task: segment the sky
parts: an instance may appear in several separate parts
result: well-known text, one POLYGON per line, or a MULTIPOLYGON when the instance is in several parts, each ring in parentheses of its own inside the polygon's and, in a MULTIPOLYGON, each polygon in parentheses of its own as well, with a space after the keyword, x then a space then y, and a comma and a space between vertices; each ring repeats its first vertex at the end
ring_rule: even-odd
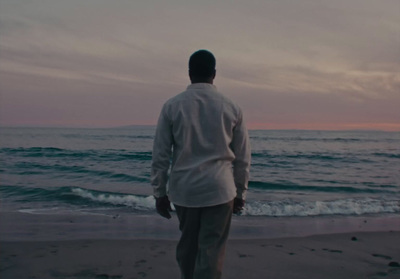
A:
POLYGON ((241 106, 249 129, 377 130, 400 131, 400 0, 222 0, 156 0, 0 0, 0 126, 115 127, 127 125, 155 125, 163 102, 185 90, 190 82, 188 76, 188 58, 197 49, 207 49, 214 53, 217 61, 217 75, 214 83, 220 92, 241 106))

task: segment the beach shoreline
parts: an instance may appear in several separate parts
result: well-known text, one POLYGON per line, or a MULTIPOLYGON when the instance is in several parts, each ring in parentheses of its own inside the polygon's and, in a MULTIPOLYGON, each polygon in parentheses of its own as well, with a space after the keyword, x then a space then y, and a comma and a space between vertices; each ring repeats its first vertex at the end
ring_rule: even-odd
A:
MULTIPOLYGON (((400 237, 400 232, 358 232, 339 234, 330 234, 301 237, 262 239, 229 239, 227 246, 226 257, 222 278, 280 278, 284 279, 295 278, 305 279, 322 278, 361 278, 399 278, 400 272, 400 251, 397 244, 400 237)), ((51 278, 127 278, 131 279, 138 278, 179 278, 179 270, 175 260, 175 252, 176 240, 145 239, 118 240, 114 239, 85 239, 80 240, 46 241, 0 241, 1 249, 1 259, 0 274, 2 279, 21 278, 38 278, 42 279, 51 278)))
MULTIPOLYGON (((180 235, 178 221, 174 211, 171 219, 167 220, 156 214, 141 215, 118 211, 114 212, 78 212, 52 213, 50 209, 45 213, 32 213, 1 210, 0 215, 0 241, 50 241, 92 239, 118 239, 122 240, 145 239, 178 240, 180 235)), ((324 234, 360 232, 377 232, 400 231, 400 216, 396 214, 387 214, 383 215, 337 216, 281 217, 243 216, 233 216, 230 235, 230 239, 263 239, 295 237, 301 237, 324 234)))
MULTIPOLYGON (((172 220, 166 220, 155 214, 149 215, 136 215, 127 213, 89 214, 42 214, 1 210, 0 215, 0 279, 35 278, 41 279, 52 278, 62 279, 73 278, 114 278, 138 278, 179 278, 179 270, 175 260, 175 249, 179 236, 178 222, 174 213, 172 220)), ((222 279, 235 278, 309 278, 400 278, 400 250, 397 245, 400 238, 400 216, 394 215, 370 216, 270 217, 233 216, 230 237, 228 241, 223 275, 222 279)))

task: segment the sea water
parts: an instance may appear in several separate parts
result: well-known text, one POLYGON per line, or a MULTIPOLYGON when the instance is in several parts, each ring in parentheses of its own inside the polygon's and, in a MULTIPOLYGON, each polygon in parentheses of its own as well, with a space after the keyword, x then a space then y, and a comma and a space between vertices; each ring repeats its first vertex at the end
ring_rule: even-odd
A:
MULTIPOLYGON (((111 212, 115 214, 130 212, 138 215, 155 214, 154 202, 150 180, 154 127, 139 126, 126 128, 104 129, 27 128, 0 128, 0 210, 40 214, 59 214, 63 213, 90 214, 111 212)), ((248 197, 243 215, 252 216, 320 216, 338 215, 357 216, 369 214, 396 214, 400 212, 400 133, 375 131, 340 131, 254 130, 249 132, 252 149, 252 158, 248 197)))

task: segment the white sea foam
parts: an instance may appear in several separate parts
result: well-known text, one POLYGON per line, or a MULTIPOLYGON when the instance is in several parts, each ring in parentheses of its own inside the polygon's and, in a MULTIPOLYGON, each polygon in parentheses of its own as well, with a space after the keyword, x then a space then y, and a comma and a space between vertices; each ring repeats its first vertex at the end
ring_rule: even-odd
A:
MULTIPOLYGON (((242 215, 255 216, 307 216, 330 215, 358 215, 369 214, 392 213, 396 213, 400 212, 400 200, 381 200, 370 198, 354 198, 350 199, 343 199, 324 201, 296 201, 288 199, 277 201, 249 201, 246 205, 242 215)), ((155 201, 153 196, 139 196, 131 194, 123 194, 99 193, 84 189, 76 188, 71 190, 76 195, 94 202, 100 202, 104 204, 129 207, 143 211, 153 211, 155 208, 155 201)))
POLYGON ((106 203, 114 205, 122 205, 134 208, 140 210, 147 210, 155 208, 155 201, 153 196, 140 196, 124 194, 106 194, 104 193, 96 194, 88 190, 83 189, 79 188, 76 188, 71 191, 79 196, 90 200, 96 202, 106 203))
POLYGON ((248 203, 245 208, 243 215, 262 216, 306 216, 329 215, 359 215, 366 214, 389 213, 395 213, 400 212, 400 200, 380 200, 367 198, 365 199, 346 199, 326 201, 310 201, 296 202, 291 200, 271 201, 266 202, 256 201, 248 203))
POLYGON ((33 208, 19 209, 18 212, 28 214, 36 214, 40 215, 45 214, 59 214, 60 210, 59 211, 59 207, 54 207, 50 208, 39 208, 41 209, 33 208))

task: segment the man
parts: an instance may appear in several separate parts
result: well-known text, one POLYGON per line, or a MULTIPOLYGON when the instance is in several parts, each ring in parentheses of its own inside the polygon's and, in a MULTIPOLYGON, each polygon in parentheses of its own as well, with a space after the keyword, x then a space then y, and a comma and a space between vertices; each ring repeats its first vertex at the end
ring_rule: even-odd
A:
POLYGON ((157 211, 161 216, 170 219, 170 201, 174 204, 179 221, 179 227, 182 234, 176 250, 176 256, 183 279, 214 279, 221 278, 221 273, 232 213, 240 213, 244 206, 248 184, 250 157, 250 145, 241 109, 234 103, 219 93, 213 83, 216 73, 215 67, 216 62, 212 53, 206 50, 199 50, 191 55, 189 62, 189 75, 191 83, 185 91, 167 101, 162 108, 158 121, 154 143, 151 181, 154 191, 157 211), (167 176, 171 164, 170 176, 167 176))

